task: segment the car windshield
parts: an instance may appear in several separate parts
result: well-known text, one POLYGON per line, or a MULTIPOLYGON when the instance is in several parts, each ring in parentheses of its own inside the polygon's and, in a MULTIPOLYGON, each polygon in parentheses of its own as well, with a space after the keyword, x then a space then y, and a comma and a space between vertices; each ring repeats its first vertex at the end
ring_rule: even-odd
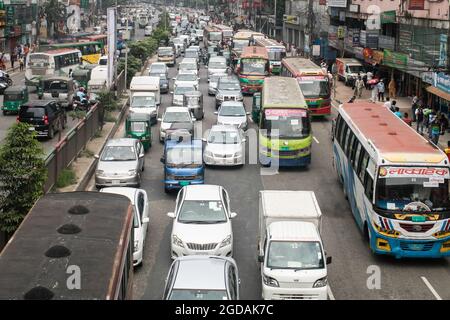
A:
POLYGON ((364 73, 364 67, 359 65, 352 65, 348 66, 350 73, 355 73, 357 74, 361 72, 362 73, 364 73))
POLYGON ((263 114, 262 124, 261 129, 266 129, 261 131, 262 134, 266 136, 272 136, 287 139, 297 139, 307 137, 310 133, 310 123, 306 110, 302 109, 289 110, 283 109, 267 109, 263 114))
POLYGON ((156 105, 155 97, 153 96, 134 96, 132 100, 131 107, 136 108, 142 108, 156 105))
POLYGON ((405 211, 426 212, 432 211, 433 212, 446 211, 450 210, 449 185, 449 177, 447 168, 407 167, 381 167, 378 181, 377 182, 375 203, 378 208, 385 210, 405 211))
POLYGON ((233 91, 240 90, 240 86, 239 82, 235 81, 220 81, 218 85, 219 90, 226 90, 233 91))
POLYGON ((132 121, 130 127, 131 131, 139 133, 143 133, 147 131, 147 124, 146 122, 142 122, 132 121))
POLYGON ((134 147, 130 146, 107 146, 104 151, 101 158, 102 161, 129 161, 136 160, 136 156, 135 152, 134 147))
POLYGON ((178 222, 183 223, 197 223, 201 224, 222 223, 227 222, 226 214, 221 201, 219 200, 210 200, 212 201, 204 200, 185 200, 183 203, 178 216, 178 222))
POLYGON ((215 144, 239 144, 240 142, 240 138, 238 132, 234 131, 210 131, 210 133, 208 139, 208 143, 215 144))
POLYGON ((189 50, 185 52, 185 57, 188 58, 197 58, 198 56, 198 52, 195 50, 189 50))
POLYGON ((194 91, 195 91, 195 87, 193 86, 177 86, 175 89, 174 94, 177 95, 182 95, 187 92, 194 91))
POLYGON ((208 68, 211 69, 224 69, 228 66, 226 66, 226 62, 224 61, 211 61, 210 63, 209 61, 208 68))
POLYGON ((308 98, 319 97, 328 97, 330 93, 329 83, 327 79, 322 79, 324 80, 305 80, 299 81, 300 87, 304 96, 304 97, 308 98))
POLYGON ((158 51, 158 55, 161 56, 169 56, 173 55, 173 51, 170 49, 159 49, 158 51))
POLYGON ((299 270, 306 269, 320 269, 324 268, 324 260, 320 243, 316 241, 271 241, 269 245, 267 260, 267 267, 274 269, 295 269, 299 270))
POLYGON ((220 32, 210 32, 208 36, 210 41, 221 41, 222 39, 222 33, 220 32))
POLYGON ((177 146, 178 147, 168 149, 167 154, 166 165, 169 167, 175 167, 179 166, 186 167, 197 167, 202 165, 202 148, 194 148, 190 146, 181 147, 177 146))
POLYGON ((190 122, 191 120, 190 115, 189 117, 189 112, 180 112, 176 111, 178 112, 166 112, 164 116, 163 122, 171 123, 186 122, 190 122))
POLYGON ((241 59, 241 73, 246 74, 265 75, 267 62, 266 60, 262 59, 251 58, 251 59, 245 58, 247 59, 241 59))
POLYGON ((211 290, 189 289, 173 289, 169 298, 169 300, 226 300, 228 299, 226 290, 211 290))
POLYGON ((133 204, 133 217, 134 215, 133 222, 133 227, 135 228, 139 228, 140 226, 139 221, 139 217, 135 206, 133 204))
POLYGON ((64 91, 68 91, 68 84, 65 82, 56 81, 54 82, 49 83, 48 88, 47 86, 48 90, 64 91))
POLYGON ((13 101, 22 100, 23 98, 23 97, 20 93, 16 94, 12 93, 8 93, 6 94, 5 92, 4 97, 4 101, 13 101))
POLYGON ((218 82, 219 78, 223 76, 226 76, 224 75, 214 74, 210 76, 210 82, 216 82, 214 83, 218 82))
POLYGON ((237 117, 245 116, 246 114, 244 107, 241 105, 227 105, 221 107, 218 114, 220 116, 239 116, 237 117))
POLYGON ((25 107, 27 106, 20 108, 20 113, 19 117, 22 118, 41 118, 45 116, 45 108, 37 107, 25 107))
POLYGON ((150 73, 155 74, 164 74, 166 69, 165 70, 165 66, 157 65, 152 65, 150 68, 150 73))
POLYGON ((196 64, 192 63, 181 63, 179 67, 180 70, 197 70, 197 68, 196 64))
POLYGON ((197 76, 194 74, 178 74, 178 76, 176 78, 177 81, 197 81, 197 76))

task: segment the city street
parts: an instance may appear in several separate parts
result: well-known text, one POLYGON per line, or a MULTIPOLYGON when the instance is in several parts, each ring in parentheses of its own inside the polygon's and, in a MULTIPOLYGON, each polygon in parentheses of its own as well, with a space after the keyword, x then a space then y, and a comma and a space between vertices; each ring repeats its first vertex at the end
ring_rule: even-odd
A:
MULTIPOLYGON (((319 119, 313 121, 313 133, 314 137, 312 163, 307 169, 283 169, 276 175, 264 176, 260 175, 260 166, 247 164, 241 168, 206 168, 205 183, 222 185, 230 194, 232 208, 238 215, 233 221, 234 243, 234 257, 238 265, 241 282, 241 299, 261 299, 261 280, 257 257, 258 205, 258 191, 264 189, 295 190, 313 190, 316 194, 324 217, 322 235, 326 252, 333 258, 332 264, 328 266, 328 279, 331 289, 330 298, 341 299, 450 299, 450 259, 419 259, 397 260, 391 257, 374 256, 371 252, 355 222, 332 165, 331 119, 319 119), (381 285, 379 289, 367 289, 368 278, 378 267, 381 275, 381 285)), ((166 213, 174 210, 176 193, 165 195, 163 184, 163 167, 159 160, 162 154, 162 144, 158 143, 158 125, 153 127, 153 144, 146 156, 142 187, 147 191, 150 201, 150 223, 144 253, 143 265, 136 269, 134 280, 134 299, 161 299, 164 287, 164 281, 172 261, 170 257, 170 237, 172 222, 166 213)), ((209 129, 215 122, 214 98, 207 95, 206 70, 202 64, 200 74, 201 79, 200 88, 204 95, 205 117, 201 124, 204 130, 209 129)), ((165 108, 171 105, 171 94, 164 94, 162 98, 161 116, 165 108)), ((251 97, 245 97, 246 110, 251 112, 251 97)), ((176 67, 170 69, 170 79, 176 75, 176 67)), ((343 84, 339 82, 337 92, 347 91, 340 89, 343 84)), ((255 124, 251 123, 250 129, 256 128, 255 124)))

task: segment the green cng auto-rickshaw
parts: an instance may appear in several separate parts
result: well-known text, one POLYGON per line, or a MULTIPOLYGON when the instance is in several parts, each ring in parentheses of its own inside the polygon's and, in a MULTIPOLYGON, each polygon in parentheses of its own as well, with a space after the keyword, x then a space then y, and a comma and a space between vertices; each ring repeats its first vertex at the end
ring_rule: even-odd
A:
POLYGON ((144 150, 147 151, 151 146, 151 119, 149 114, 139 113, 130 113, 126 119, 125 130, 125 136, 129 138, 135 138, 140 140, 144 146, 144 150))
POLYGON ((252 111, 252 118, 253 122, 259 125, 260 114, 261 104, 261 93, 257 92, 253 94, 252 111))
POLYGON ((21 105, 26 104, 29 100, 29 94, 26 86, 12 86, 5 89, 2 109, 5 116, 8 113, 18 113, 21 105))

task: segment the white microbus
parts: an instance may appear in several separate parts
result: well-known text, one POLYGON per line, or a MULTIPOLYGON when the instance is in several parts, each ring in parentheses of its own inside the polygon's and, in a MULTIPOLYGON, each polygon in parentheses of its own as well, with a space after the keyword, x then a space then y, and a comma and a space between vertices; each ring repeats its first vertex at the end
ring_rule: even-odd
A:
POLYGON ((41 78, 45 76, 68 76, 70 69, 74 70, 80 66, 82 53, 78 50, 72 49, 58 49, 43 52, 31 53, 28 56, 26 61, 25 78, 26 85, 31 86, 37 86, 41 78))
POLYGON ((342 183, 344 192, 348 197, 353 215, 359 227, 368 238, 371 249, 374 253, 392 255, 397 258, 408 257, 438 258, 450 255, 450 208, 449 189, 450 171, 448 158, 444 152, 428 141, 402 120, 385 107, 368 102, 346 103, 339 108, 339 113, 334 123, 333 134, 333 162, 339 179, 342 183))

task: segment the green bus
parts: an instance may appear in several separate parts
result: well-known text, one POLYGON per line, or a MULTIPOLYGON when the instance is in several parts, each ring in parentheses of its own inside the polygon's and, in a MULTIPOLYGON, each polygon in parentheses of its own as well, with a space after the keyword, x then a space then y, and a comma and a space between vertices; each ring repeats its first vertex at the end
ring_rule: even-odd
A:
POLYGON ((100 57, 105 53, 105 47, 104 42, 100 41, 84 41, 80 42, 64 43, 59 43, 46 45, 42 45, 41 48, 42 51, 55 50, 60 49, 64 49, 68 48, 80 50, 82 54, 81 60, 86 62, 90 64, 98 64, 100 57))
POLYGON ((277 160, 279 166, 306 166, 310 164, 311 160, 312 131, 308 107, 296 79, 276 76, 266 78, 263 85, 260 111, 259 130, 259 155, 261 164, 265 166, 273 165, 277 160))

